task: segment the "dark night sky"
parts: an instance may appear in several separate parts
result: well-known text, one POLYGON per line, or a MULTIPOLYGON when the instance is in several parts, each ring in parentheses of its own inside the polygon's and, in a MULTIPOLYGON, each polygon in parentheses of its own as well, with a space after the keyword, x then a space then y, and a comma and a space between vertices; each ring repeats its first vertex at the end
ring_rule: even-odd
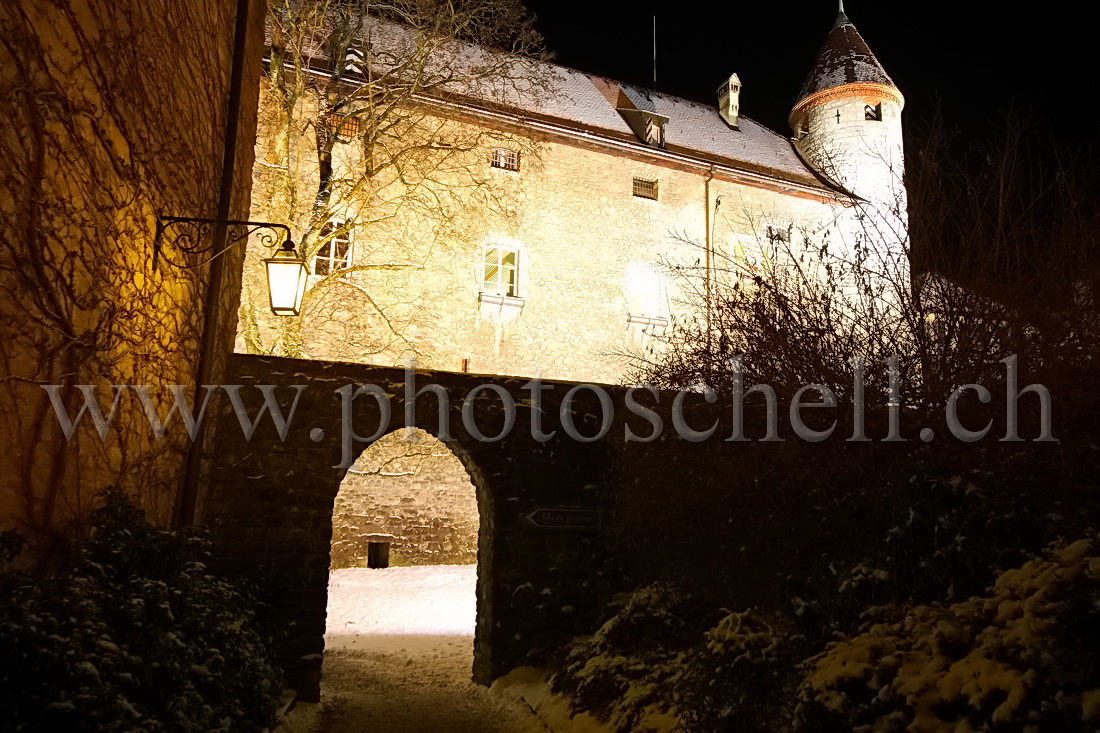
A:
MULTIPOLYGON (((942 99, 945 118, 968 135, 977 135, 1004 110, 1012 108, 1031 110, 1062 139, 1096 139, 1099 117, 1086 111, 1096 82, 1087 76, 1097 62, 1098 33, 1081 16, 1085 3, 1002 3, 980 2, 902 3, 865 0, 847 0, 847 14, 906 97, 906 123, 925 118, 937 94, 942 99)), ((628 4, 595 0, 525 0, 558 63, 649 88, 652 74, 652 14, 657 13, 658 90, 711 104, 715 88, 734 70, 742 80, 741 113, 788 135, 787 115, 836 14, 836 4, 827 0, 790 0, 780 3, 701 2, 682 0, 628 4)))

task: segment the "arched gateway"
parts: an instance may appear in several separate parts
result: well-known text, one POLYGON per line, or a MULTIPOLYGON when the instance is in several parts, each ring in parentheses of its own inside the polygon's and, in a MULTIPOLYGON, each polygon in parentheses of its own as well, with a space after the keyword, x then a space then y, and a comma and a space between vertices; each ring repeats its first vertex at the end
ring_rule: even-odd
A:
MULTIPOLYGON (((600 530, 613 441, 580 442, 566 435, 558 423, 563 398, 576 385, 547 382, 540 391, 541 411, 535 411, 528 380, 437 372, 418 372, 414 389, 437 385, 414 400, 411 423, 445 440, 464 465, 476 490, 480 517, 474 679, 485 684, 518 665, 540 662, 560 641, 591 626, 598 608, 617 588, 613 564, 600 530), (546 442, 532 438, 532 412, 546 431, 558 433, 546 442), (447 396, 446 431, 440 428, 439 395, 447 396), (509 411, 516 419, 508 431, 509 411)), ((405 425, 405 371, 350 364, 235 355, 230 358, 228 384, 242 385, 237 399, 252 424, 264 405, 263 384, 288 416, 296 397, 295 413, 281 436, 273 418, 265 413, 250 436, 227 399, 219 419, 214 463, 201 514, 227 571, 261 576, 265 586, 276 589, 273 600, 286 633, 280 651, 290 684, 304 701, 318 699, 324 636, 333 503, 349 462, 370 445, 370 440, 350 441, 343 436, 382 436, 405 425)), ((579 388, 567 408, 577 432, 589 437, 600 433, 604 414, 594 391, 579 388)))

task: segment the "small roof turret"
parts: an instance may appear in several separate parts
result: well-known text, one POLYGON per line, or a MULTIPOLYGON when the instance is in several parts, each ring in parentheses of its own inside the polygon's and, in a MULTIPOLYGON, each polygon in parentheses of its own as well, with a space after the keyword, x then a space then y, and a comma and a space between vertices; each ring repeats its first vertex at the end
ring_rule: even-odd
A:
POLYGON ((814 66, 803 86, 798 98, 799 102, 816 93, 846 84, 861 83, 878 84, 896 88, 893 82, 845 13, 841 1, 837 18, 820 51, 814 66))

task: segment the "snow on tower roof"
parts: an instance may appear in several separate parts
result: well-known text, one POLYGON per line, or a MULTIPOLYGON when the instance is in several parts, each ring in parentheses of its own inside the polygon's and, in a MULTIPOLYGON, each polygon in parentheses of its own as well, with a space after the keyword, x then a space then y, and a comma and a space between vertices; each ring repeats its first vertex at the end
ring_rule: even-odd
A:
POLYGON ((798 98, 799 102, 811 95, 824 90, 851 83, 875 83, 897 88, 855 27, 841 9, 834 24, 819 53, 816 61, 802 88, 798 98))

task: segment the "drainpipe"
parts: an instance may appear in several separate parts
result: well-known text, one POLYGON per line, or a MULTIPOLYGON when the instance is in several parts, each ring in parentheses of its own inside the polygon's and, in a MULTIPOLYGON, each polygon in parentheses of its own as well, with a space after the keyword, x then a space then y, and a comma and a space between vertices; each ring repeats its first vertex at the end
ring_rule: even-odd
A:
MULTIPOLYGON (((245 55, 248 30, 250 0, 237 0, 234 43, 223 149, 223 159, 214 240, 214 252, 225 250, 228 231, 226 223, 231 212, 245 55)), ((216 257, 210 264, 209 278, 204 300, 202 333, 197 365, 194 415, 202 402, 202 385, 210 384, 214 373, 215 351, 218 345, 218 316, 224 278, 225 257, 216 257)), ((206 428, 208 417, 199 423, 197 435, 187 454, 183 483, 175 517, 177 525, 193 525, 196 521, 204 451, 208 433, 206 428)))
POLYGON ((704 182, 705 245, 705 297, 706 317, 705 321, 706 329, 707 352, 710 354, 712 317, 711 288, 712 252, 712 227, 710 207, 710 184, 714 177, 714 168, 713 164, 708 167, 707 176, 704 182))

